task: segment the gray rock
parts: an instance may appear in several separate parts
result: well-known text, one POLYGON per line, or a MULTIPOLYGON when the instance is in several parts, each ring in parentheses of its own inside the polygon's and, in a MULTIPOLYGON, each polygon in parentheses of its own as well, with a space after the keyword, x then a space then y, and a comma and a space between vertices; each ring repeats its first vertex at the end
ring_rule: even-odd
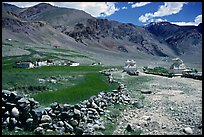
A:
POLYGON ((48 115, 42 115, 41 122, 44 123, 48 123, 52 122, 52 118, 48 115))
POLYGON ((92 101, 92 104, 91 104, 93 108, 98 108, 98 107, 94 101, 92 101))
POLYGON ((76 127, 75 130, 75 134, 78 135, 82 135, 84 131, 82 128, 78 127, 76 127))
POLYGON ((35 108, 39 106, 39 102, 36 101, 32 98, 30 98, 27 100, 31 102, 30 103, 31 108, 35 108))
POLYGON ((43 128, 41 127, 37 127, 34 131, 35 134, 44 134, 45 132, 43 128))
POLYGON ((78 121, 74 119, 71 119, 70 124, 73 126, 77 126, 78 125, 78 121))
POLYGON ((59 134, 63 135, 65 131, 65 128, 63 127, 58 127, 57 132, 58 130, 59 134))
POLYGON ((9 116, 7 120, 8 126, 9 131, 10 130, 14 130, 15 127, 17 123, 17 120, 14 118, 9 118, 9 116))
POLYGON ((187 128, 184 128, 184 132, 188 134, 193 134, 193 130, 189 127, 185 127, 187 128))
POLYGON ((50 107, 46 107, 45 109, 44 107, 45 111, 50 112, 52 109, 50 107))
POLYGON ((101 127, 97 124, 94 124, 93 127, 94 130, 97 130, 101 127))
POLYGON ((15 117, 19 117, 19 110, 15 107, 14 107, 11 112, 11 114, 15 117))
POLYGON ((6 95, 10 95, 11 93, 11 91, 7 90, 2 90, 2 93, 6 95))
POLYGON ((130 132, 131 131, 133 130, 130 124, 128 124, 126 128, 126 130, 130 132))
POLYGON ((16 104, 8 102, 6 102, 5 107, 7 110, 12 110, 12 107, 13 109, 16 105, 16 104))
POLYGON ((45 128, 46 129, 50 128, 50 124, 52 123, 43 123, 39 124, 39 126, 45 128))
POLYGON ((33 120, 32 118, 29 118, 26 120, 26 124, 29 124, 27 125, 32 124, 33 120))
POLYGON ((79 110, 75 108, 74 109, 74 114, 80 115, 80 110, 79 110))
POLYGON ((63 127, 64 125, 63 121, 58 121, 57 124, 59 127, 63 127))
POLYGON ((9 117, 10 115, 9 111, 7 111, 4 113, 4 117, 9 117))
POLYGON ((136 100, 136 101, 133 102, 132 105, 137 108, 139 109, 143 107, 142 103, 141 102, 136 100))
POLYGON ((18 101, 19 104, 23 103, 27 104, 31 103, 27 100, 28 99, 22 98, 19 100, 18 101))
POLYGON ((151 94, 153 92, 149 90, 143 90, 145 89, 141 90, 141 93, 146 94, 151 94))
POLYGON ((10 102, 14 102, 17 95, 17 93, 15 92, 11 92, 9 97, 8 100, 10 102))
POLYGON ((14 128, 15 132, 18 131, 16 132, 20 131, 23 131, 23 129, 18 127, 16 127, 14 128))
POLYGON ((101 125, 99 126, 99 130, 105 130, 105 126, 101 125))
POLYGON ((63 104, 63 111, 66 111, 70 110, 71 106, 70 104, 63 104))
POLYGON ((43 113, 44 112, 44 108, 39 108, 41 107, 37 108, 31 110, 31 114, 35 122, 38 122, 35 120, 40 120, 43 113))
POLYGON ((57 108, 58 104, 57 102, 53 102, 55 103, 51 103, 50 105, 53 110, 55 110, 57 108))
POLYGON ((66 130, 70 132, 73 132, 74 130, 74 129, 70 124, 65 121, 64 120, 65 128, 66 130))

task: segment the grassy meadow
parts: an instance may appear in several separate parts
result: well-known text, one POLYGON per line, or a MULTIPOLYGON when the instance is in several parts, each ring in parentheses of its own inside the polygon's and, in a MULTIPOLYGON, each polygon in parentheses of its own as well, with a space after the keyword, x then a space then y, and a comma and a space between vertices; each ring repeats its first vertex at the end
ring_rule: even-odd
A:
POLYGON ((2 89, 14 89, 23 94, 28 94, 28 96, 32 97, 36 100, 40 102, 40 104, 45 105, 45 106, 56 101, 60 103, 68 103, 72 104, 77 103, 85 99, 87 99, 91 96, 95 95, 102 91, 110 91, 118 87, 116 83, 111 84, 107 82, 107 77, 99 73, 100 70, 107 69, 107 67, 97 66, 78 66, 74 67, 68 66, 46 66, 44 67, 35 68, 31 69, 13 68, 2 68, 2 89), (38 79, 42 79, 46 80, 44 83, 40 83, 38 79), (51 79, 57 81, 54 83, 50 82, 51 79))

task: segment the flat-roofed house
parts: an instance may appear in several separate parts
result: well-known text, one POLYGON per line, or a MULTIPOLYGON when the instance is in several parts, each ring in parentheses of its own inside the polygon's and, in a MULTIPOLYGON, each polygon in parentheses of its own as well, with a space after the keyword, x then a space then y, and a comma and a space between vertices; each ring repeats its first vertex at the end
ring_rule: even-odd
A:
POLYGON ((16 66, 14 67, 19 68, 34 68, 34 64, 31 62, 20 62, 16 63, 16 66))

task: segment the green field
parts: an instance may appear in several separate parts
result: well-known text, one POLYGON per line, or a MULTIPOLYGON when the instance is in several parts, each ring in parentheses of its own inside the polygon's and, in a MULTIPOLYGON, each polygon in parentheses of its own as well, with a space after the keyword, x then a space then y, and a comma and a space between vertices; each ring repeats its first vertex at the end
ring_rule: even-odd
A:
POLYGON ((48 105, 53 102, 66 103, 74 104, 79 102, 85 99, 87 99, 91 96, 95 95, 102 91, 110 91, 117 88, 117 83, 109 84, 106 77, 98 72, 101 70, 106 69, 108 67, 94 66, 79 66, 75 67, 67 66, 48 66, 44 67, 36 68, 32 69, 12 68, 2 68, 2 89, 7 89, 11 88, 15 89, 20 93, 24 94, 25 93, 32 97, 38 101, 43 105, 48 105), (43 83, 39 83, 39 79, 49 80, 52 79, 56 80, 56 83, 47 82, 47 81, 43 83))

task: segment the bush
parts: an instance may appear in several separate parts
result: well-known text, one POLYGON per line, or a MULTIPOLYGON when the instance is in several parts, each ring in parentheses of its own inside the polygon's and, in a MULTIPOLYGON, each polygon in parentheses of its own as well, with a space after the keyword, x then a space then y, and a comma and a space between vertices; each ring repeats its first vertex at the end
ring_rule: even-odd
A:
POLYGON ((160 67, 156 67, 152 69, 153 68, 149 68, 145 67, 144 66, 145 72, 154 74, 158 74, 162 75, 169 74, 169 72, 166 68, 160 67))

